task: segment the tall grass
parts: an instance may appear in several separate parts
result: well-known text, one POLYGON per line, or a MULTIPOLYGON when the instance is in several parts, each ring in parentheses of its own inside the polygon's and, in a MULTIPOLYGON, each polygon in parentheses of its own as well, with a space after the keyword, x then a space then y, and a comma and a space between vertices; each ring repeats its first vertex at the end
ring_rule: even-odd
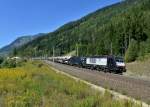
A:
POLYGON ((83 83, 79 81, 75 81, 72 79, 63 75, 59 74, 58 74, 45 64, 38 62, 27 62, 23 67, 19 67, 11 69, 0 69, 0 106, 5 107, 139 107, 141 106, 135 104, 130 101, 127 101, 115 99, 113 95, 112 95, 107 91, 103 94, 92 89, 90 87, 83 83))
POLYGON ((141 76, 146 77, 149 79, 150 79, 149 76, 150 78, 150 66, 149 68, 150 64, 150 58, 145 59, 147 60, 137 61, 132 63, 128 63, 127 66, 127 73, 134 76, 138 76, 143 77, 141 76))

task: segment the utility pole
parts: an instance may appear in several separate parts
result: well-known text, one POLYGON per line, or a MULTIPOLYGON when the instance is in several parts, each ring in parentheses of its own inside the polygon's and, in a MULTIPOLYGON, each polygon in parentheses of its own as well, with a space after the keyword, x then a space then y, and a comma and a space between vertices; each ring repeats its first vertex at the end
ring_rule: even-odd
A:
POLYGON ((111 55, 113 55, 113 50, 112 41, 111 44, 111 55))
POLYGON ((53 63, 55 60, 54 61, 55 54, 55 49, 53 45, 53 63))
POLYGON ((78 57, 79 55, 79 48, 77 43, 76 48, 76 53, 78 57))
POLYGON ((125 53, 127 51, 128 43, 127 44, 127 39, 126 34, 124 38, 125 40, 125 53))
POLYGON ((129 45, 131 41, 131 35, 129 33, 129 45))
POLYGON ((36 52, 36 48, 35 51, 35 59, 37 57, 36 52))

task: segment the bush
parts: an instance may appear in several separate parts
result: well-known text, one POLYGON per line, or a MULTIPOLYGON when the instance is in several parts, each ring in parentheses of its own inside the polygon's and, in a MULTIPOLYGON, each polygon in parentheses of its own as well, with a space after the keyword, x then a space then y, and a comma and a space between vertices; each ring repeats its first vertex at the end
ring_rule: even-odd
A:
POLYGON ((132 39, 130 43, 127 51, 125 55, 125 60, 126 62, 130 62, 135 61, 138 56, 138 45, 137 41, 136 41, 132 39))
POLYGON ((25 61, 26 63, 26 60, 22 60, 10 59, 6 59, 6 61, 5 59, 1 65, 2 68, 14 68, 22 66, 24 63, 25 61))
POLYGON ((2 64, 2 67, 5 68, 15 68, 16 66, 16 61, 15 60, 7 59, 9 60, 5 60, 2 64))

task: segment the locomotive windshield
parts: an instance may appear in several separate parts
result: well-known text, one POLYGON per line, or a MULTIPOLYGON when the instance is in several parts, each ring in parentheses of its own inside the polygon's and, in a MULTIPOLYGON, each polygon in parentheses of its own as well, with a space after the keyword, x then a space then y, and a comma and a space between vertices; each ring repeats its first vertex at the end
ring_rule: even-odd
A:
POLYGON ((116 65, 120 67, 125 67, 125 63, 123 58, 117 57, 115 58, 116 62, 116 65))
POLYGON ((116 62, 120 62, 124 63, 124 59, 122 58, 116 57, 115 60, 116 58, 116 62))

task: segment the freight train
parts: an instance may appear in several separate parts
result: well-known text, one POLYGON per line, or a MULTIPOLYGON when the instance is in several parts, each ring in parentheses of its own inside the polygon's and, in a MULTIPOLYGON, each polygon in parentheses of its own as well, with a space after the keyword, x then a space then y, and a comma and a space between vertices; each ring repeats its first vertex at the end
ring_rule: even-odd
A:
MULTIPOLYGON (((123 74, 121 73, 126 72, 126 66, 123 58, 119 57, 111 56, 100 56, 84 57, 70 56, 70 57, 68 56, 66 57, 57 57, 53 58, 53 62, 54 61, 58 63, 65 64, 72 66, 76 66, 78 67, 85 68, 95 70, 106 72, 113 73, 123 74)), ((52 58, 49 59, 52 60, 52 58)))

